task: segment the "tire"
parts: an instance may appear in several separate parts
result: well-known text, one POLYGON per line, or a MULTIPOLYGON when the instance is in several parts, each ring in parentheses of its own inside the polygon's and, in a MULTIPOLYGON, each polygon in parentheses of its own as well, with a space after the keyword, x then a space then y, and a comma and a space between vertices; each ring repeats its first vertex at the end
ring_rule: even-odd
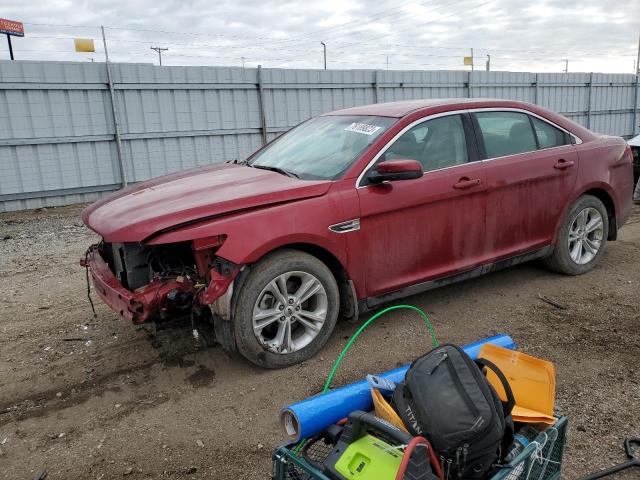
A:
POLYGON ((596 197, 589 195, 583 195, 574 202, 569 209, 559 231, 553 253, 544 260, 545 265, 551 270, 568 275, 580 275, 588 272, 594 268, 603 252, 608 236, 609 219, 607 211, 603 203, 596 197), (599 214, 603 224, 594 230, 584 233, 585 230, 589 230, 589 225, 594 226, 599 214), (581 228, 579 215, 584 215, 584 224, 585 228, 581 228), (570 236, 572 240, 571 245, 574 247, 570 249, 570 236), (597 244, 597 249, 594 254, 593 249, 597 244), (587 239, 587 243, 580 239, 587 239), (581 244, 578 248, 577 244, 581 244))
POLYGON ((330 337, 337 321, 340 306, 338 285, 332 273, 326 265, 314 256, 298 250, 286 249, 267 255, 254 266, 241 287, 233 317, 235 339, 238 352, 253 364, 270 369, 287 367, 308 360, 323 347, 330 337), (282 296, 284 287, 287 291, 286 299, 282 296), (308 292, 316 292, 306 299, 308 292))

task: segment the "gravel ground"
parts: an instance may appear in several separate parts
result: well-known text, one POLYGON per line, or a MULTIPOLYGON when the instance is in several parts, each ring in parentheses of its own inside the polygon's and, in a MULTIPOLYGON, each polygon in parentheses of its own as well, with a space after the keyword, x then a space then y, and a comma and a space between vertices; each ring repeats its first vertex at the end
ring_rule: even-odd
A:
MULTIPOLYGON (((329 345, 310 361, 283 371, 264 371, 227 357, 221 349, 197 346, 184 329, 156 331, 124 323, 97 301, 97 318, 93 318, 86 299, 85 273, 77 261, 96 237, 79 222, 80 206, 0 215, 0 479, 32 479, 42 468, 49 471, 48 479, 173 478, 270 478, 270 453, 281 440, 275 421, 279 407, 319 391, 339 351, 358 325, 340 322, 329 345)), ((598 267, 588 275, 572 278, 551 273, 535 262, 409 298, 407 302, 429 311, 440 341, 464 343, 499 332, 509 333, 523 351, 554 361, 558 369, 557 410, 570 418, 564 475, 568 480, 623 460, 621 445, 625 436, 640 435, 640 377, 637 372, 640 349, 640 304, 636 298, 640 281, 640 210, 636 210, 617 242, 609 243, 598 267), (539 293, 555 299, 566 308, 560 309, 539 300, 539 293)), ((429 333, 413 315, 393 311, 358 340, 339 372, 335 383, 344 383, 400 365, 429 350, 429 333)))

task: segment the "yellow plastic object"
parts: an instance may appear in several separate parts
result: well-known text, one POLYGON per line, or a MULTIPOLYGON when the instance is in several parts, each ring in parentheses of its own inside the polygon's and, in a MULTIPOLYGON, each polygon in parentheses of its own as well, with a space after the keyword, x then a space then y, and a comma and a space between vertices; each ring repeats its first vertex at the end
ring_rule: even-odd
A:
POLYGON ((74 40, 75 52, 95 52, 95 49, 93 39, 79 38, 75 38, 74 40))
MULTIPOLYGON (((554 411, 555 391, 555 367, 553 363, 518 351, 507 349, 493 345, 485 344, 480 348, 479 357, 492 361, 506 376, 514 395, 516 404, 512 412, 513 420, 520 422, 554 424, 556 420, 553 415, 554 411)), ((487 378, 503 401, 507 398, 500 381, 494 373, 487 368, 487 378)))
POLYGON ((376 416, 390 423, 408 433, 408 431, 402 421, 393 408, 386 400, 380 392, 376 389, 372 387, 371 391, 374 407, 374 411, 376 416))

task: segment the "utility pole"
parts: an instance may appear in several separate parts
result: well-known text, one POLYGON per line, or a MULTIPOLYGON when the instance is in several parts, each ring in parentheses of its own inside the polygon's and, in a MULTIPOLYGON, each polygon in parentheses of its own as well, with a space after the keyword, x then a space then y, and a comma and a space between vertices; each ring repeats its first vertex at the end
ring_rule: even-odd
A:
POLYGON ((490 54, 487 54, 486 67, 486 71, 489 72, 490 70, 490 63, 491 59, 490 54))
POLYGON ((471 63, 471 70, 473 73, 474 69, 474 59, 473 48, 470 49, 471 63))
POLYGON ((637 59, 636 61, 634 71, 635 69, 635 75, 640 74, 640 34, 639 36, 639 41, 638 46, 637 59))
POLYGON ((327 67, 327 63, 326 48, 326 44, 322 41, 320 42, 323 47, 324 68, 326 71, 327 67))
POLYGON ((157 52, 159 57, 159 66, 162 66, 162 52, 164 51, 168 51, 168 48, 162 48, 158 46, 153 47, 153 46, 149 48, 157 52))
POLYGON ((568 59, 564 59, 565 63, 564 73, 568 73, 568 65, 569 61, 568 59))
POLYGON ((105 58, 105 63, 107 74, 108 86, 110 93, 112 111, 114 126, 114 138, 115 136, 120 172, 122 189, 128 186, 127 172, 120 134, 120 129, 118 117, 117 103, 116 99, 108 54, 107 44, 104 26, 101 26, 101 30, 104 48, 105 58))
POLYGON ((245 57, 243 56, 241 56, 242 67, 244 70, 245 66, 245 57))
POLYGON ((389 68, 389 57, 390 56, 386 55, 386 70, 390 69, 389 68))

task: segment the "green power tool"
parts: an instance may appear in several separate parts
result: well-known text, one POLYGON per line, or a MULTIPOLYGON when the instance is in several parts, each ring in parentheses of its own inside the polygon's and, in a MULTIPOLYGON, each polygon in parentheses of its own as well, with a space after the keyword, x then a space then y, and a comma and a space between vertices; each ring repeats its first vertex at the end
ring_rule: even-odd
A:
MULTIPOLYGON (((403 453, 399 445, 407 445, 412 439, 411 435, 372 414, 361 411, 354 411, 350 415, 331 452, 323 463, 325 474, 335 480, 394 480, 396 476, 402 461, 403 453)), ((437 480, 437 477, 433 474, 427 457, 422 449, 418 458, 410 460, 405 477, 418 480, 437 480)))

